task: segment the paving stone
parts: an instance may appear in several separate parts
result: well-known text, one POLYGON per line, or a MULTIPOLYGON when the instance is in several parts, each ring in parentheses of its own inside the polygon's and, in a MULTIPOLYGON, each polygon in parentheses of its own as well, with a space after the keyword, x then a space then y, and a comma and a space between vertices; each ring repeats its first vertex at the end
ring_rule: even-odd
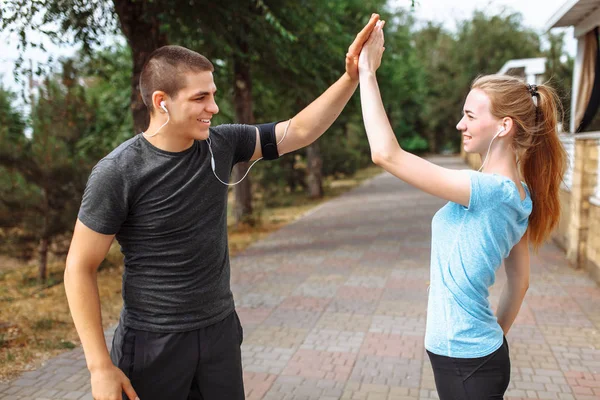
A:
POLYGON ((300 347, 301 349, 318 350, 334 352, 343 352, 358 353, 365 336, 365 332, 341 331, 329 329, 315 329, 310 332, 303 343, 300 347))
POLYGON ((368 315, 347 313, 342 313, 324 312, 314 328, 321 329, 327 329, 344 331, 367 332, 372 322, 372 316, 368 315))
POLYGON ((386 357, 394 357, 418 360, 422 360, 424 355, 424 336, 409 336, 396 334, 368 332, 365 337, 360 350, 360 354, 368 354, 386 357))
POLYGON ((280 305, 279 304, 279 309, 289 309, 301 311, 322 312, 327 307, 332 298, 305 297, 307 296, 291 296, 284 299, 280 305))
POLYGON ((343 313, 360 314, 369 316, 374 314, 378 306, 377 301, 366 301, 361 298, 334 298, 329 304, 326 311, 330 313, 343 313))
POLYGON ((339 399, 343 392, 345 382, 323 379, 308 378, 300 376, 281 376, 276 379, 269 391, 264 398, 266 400, 280 400, 284 399, 297 400, 316 400, 339 399))
POLYGON ((288 363, 296 349, 270 347, 268 346, 252 345, 244 344, 242 347, 242 362, 245 371, 251 372, 271 374, 279 374, 288 363))
POLYGON ((302 344, 309 331, 308 329, 300 328, 292 328, 281 326, 276 326, 260 325, 249 335, 244 339, 244 343, 251 345, 259 345, 286 348, 295 348, 302 344))
POLYGON ((425 317, 382 316, 378 315, 374 315, 368 332, 397 334, 409 336, 416 336, 423 337, 425 334, 425 329, 426 321, 425 317))
POLYGON ((396 386, 414 388, 418 388, 420 383, 422 361, 397 357, 378 356, 366 354, 360 354, 357 359, 353 369, 349 380, 355 382, 388 386, 396 386))
POLYGON ((347 380, 354 365, 356 354, 347 352, 335 352, 299 349, 293 356, 281 375, 303 376, 302 377, 328 380, 343 381, 347 380))
POLYGON ((268 318, 264 321, 264 325, 271 326, 284 326, 292 328, 302 328, 311 329, 321 317, 321 313, 319 312, 297 310, 282 308, 280 307, 271 313, 268 318))

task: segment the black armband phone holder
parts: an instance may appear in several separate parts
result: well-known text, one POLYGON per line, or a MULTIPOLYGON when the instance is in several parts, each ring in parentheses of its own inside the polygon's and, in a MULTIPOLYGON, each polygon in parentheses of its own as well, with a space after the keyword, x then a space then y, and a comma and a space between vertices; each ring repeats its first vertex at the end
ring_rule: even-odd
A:
POLYGON ((278 122, 274 122, 270 123, 254 125, 258 128, 261 145, 262 154, 262 158, 266 160, 274 160, 279 158, 275 128, 278 122))

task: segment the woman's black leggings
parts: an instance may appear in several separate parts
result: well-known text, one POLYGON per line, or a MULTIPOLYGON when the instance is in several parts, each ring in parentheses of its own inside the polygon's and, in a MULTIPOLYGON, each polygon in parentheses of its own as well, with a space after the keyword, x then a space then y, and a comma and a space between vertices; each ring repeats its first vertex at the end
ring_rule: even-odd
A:
POLYGON ((510 362, 508 344, 505 338, 502 346, 493 353, 487 356, 478 358, 455 358, 437 355, 427 351, 432 365, 436 386, 440 400, 502 400, 510 380, 510 362))

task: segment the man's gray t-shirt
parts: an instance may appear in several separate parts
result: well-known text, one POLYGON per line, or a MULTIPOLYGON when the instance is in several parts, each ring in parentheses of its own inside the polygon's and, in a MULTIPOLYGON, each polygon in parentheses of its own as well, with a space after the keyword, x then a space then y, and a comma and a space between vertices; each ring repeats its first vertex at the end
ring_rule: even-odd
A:
MULTIPOLYGON (((234 304, 230 286, 230 269, 227 238, 227 187, 218 181, 212 172, 207 141, 195 141, 189 149, 176 153, 164 151, 150 144, 141 133, 120 145, 94 167, 87 183, 78 217, 81 222, 94 231, 104 234, 115 234, 125 258, 122 291, 124 302, 122 320, 127 327, 154 332, 179 332, 197 329, 216 323, 233 311, 234 304)), ((248 161, 254 152, 256 141, 256 128, 248 125, 222 125, 210 129, 210 139, 219 178, 228 183, 231 170, 237 162, 248 161)))

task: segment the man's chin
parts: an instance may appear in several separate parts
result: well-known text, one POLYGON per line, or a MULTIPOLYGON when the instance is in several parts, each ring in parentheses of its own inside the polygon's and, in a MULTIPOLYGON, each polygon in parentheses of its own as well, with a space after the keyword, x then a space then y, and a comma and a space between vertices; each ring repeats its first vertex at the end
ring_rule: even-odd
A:
POLYGON ((201 131, 199 134, 200 136, 199 140, 205 140, 210 136, 210 132, 207 128, 205 131, 201 131))
POLYGON ((205 140, 209 137, 210 133, 208 129, 204 130, 201 130, 197 131, 192 134, 193 139, 198 140, 205 140))

